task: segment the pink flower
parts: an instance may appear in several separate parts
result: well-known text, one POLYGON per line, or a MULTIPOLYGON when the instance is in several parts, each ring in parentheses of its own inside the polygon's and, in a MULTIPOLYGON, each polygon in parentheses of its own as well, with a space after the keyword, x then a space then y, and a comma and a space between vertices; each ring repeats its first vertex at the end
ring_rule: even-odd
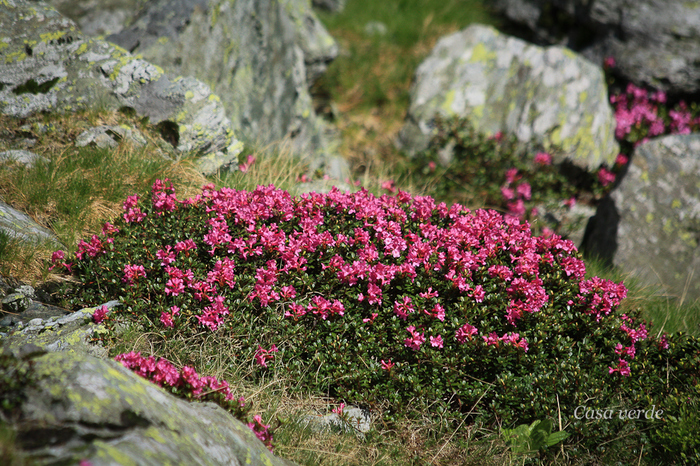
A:
POLYGON ((669 347, 668 339, 667 338, 666 334, 662 335, 659 341, 659 347, 663 349, 668 349, 669 347))
POLYGON ((386 180, 388 181, 384 181, 381 185, 381 188, 385 190, 389 193, 391 194, 395 194, 396 192, 396 188, 394 180, 386 180))
POLYGON ((429 339, 430 339, 430 343, 432 347, 443 348, 443 341, 441 335, 439 335, 436 337, 430 336, 429 339))
POLYGON ((462 344, 466 342, 467 339, 471 340, 472 336, 477 334, 477 328, 469 324, 465 324, 456 331, 455 339, 456 338, 458 342, 462 344))
POLYGON ((404 342, 405 346, 414 350, 415 351, 419 351, 421 345, 425 342, 425 338, 424 334, 421 334, 415 331, 415 326, 410 326, 406 329, 411 335, 411 337, 405 339, 404 342))
POLYGON ((243 173, 247 173, 252 165, 256 162, 256 158, 251 155, 248 155, 246 161, 246 162, 239 164, 239 170, 243 173))
POLYGON ((511 200, 515 198, 515 194, 514 190, 503 185, 500 189, 503 197, 506 200, 511 200))
POLYGON ((104 321, 104 320, 109 312, 109 310, 106 305, 104 305, 94 311, 93 316, 93 321, 97 324, 99 324, 104 321))
POLYGON ((598 172, 598 179, 602 186, 607 186, 615 181, 616 176, 615 175, 615 174, 603 167, 602 166, 598 172))
POLYGON ((268 367, 267 364, 268 361, 274 360, 274 353, 278 352, 277 347, 273 344, 269 350, 265 350, 260 345, 254 356, 259 365, 264 367, 268 367))
POLYGON ((528 183, 523 183, 519 185, 518 185, 516 189, 517 194, 526 200, 530 200, 531 198, 531 185, 528 183))
POLYGON ((141 265, 132 265, 128 264, 124 266, 124 275, 121 281, 128 284, 128 285, 133 286, 136 280, 140 277, 145 277, 146 273, 144 267, 141 265))
POLYGON ((389 370, 396 365, 394 364, 396 363, 392 363, 390 359, 387 363, 383 360, 379 361, 381 362, 382 369, 389 370))
POLYGON ((175 327, 174 326, 174 325, 171 314, 167 312, 162 312, 160 318, 161 323, 166 327, 171 328, 175 327))
POLYGON ((609 374, 613 374, 614 372, 618 372, 623 376, 629 376, 631 373, 628 363, 623 359, 619 359, 618 365, 616 368, 610 367, 609 368, 609 374))
POLYGON ((627 164, 629 160, 629 158, 623 154, 621 153, 619 154, 618 154, 615 161, 615 165, 623 166, 627 164))
POLYGON ((331 410, 334 413, 340 415, 342 415, 345 405, 346 404, 341 402, 339 405, 331 410))
POLYGON ((550 154, 542 152, 538 152, 540 153, 537 153, 534 159, 534 163, 540 165, 547 166, 552 164, 552 157, 550 154))
POLYGON ((512 168, 507 170, 505 175, 506 177, 506 181, 510 184, 520 178, 518 175, 518 171, 516 168, 512 168))

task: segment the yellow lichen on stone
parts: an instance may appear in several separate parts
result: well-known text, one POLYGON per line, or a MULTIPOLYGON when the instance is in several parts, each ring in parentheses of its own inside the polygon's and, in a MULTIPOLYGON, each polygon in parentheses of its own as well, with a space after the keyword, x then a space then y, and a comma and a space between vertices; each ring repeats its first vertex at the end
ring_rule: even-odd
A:
POLYGON ((189 100, 193 98, 194 97, 194 93, 192 91, 188 90, 185 94, 185 99, 189 100))
POLYGON ((640 178, 645 182, 648 182, 649 180, 649 176, 647 170, 643 171, 640 178))
POLYGON ((95 440, 93 443, 93 447, 97 448, 97 456, 106 463, 114 464, 118 464, 121 466, 139 466, 129 456, 110 444, 100 440, 95 440))
POLYGON ((269 456, 264 453, 261 453, 260 456, 261 462, 267 466, 273 466, 269 456))
POLYGON ((5 60, 5 63, 11 63, 17 61, 17 62, 22 61, 28 56, 22 51, 17 51, 8 55, 5 60))
POLYGON ((479 43, 472 49, 472 53, 469 62, 489 61, 494 60, 497 56, 495 52, 491 52, 487 49, 485 45, 481 43, 479 43))
POLYGON ((650 212, 649 214, 648 212, 645 218, 645 219, 647 223, 652 223, 654 219, 654 215, 650 212))
POLYGON ((43 42, 47 42, 51 41, 56 40, 62 37, 66 34, 65 31, 57 31, 53 32, 49 32, 41 34, 40 33, 40 37, 43 42))
POLYGON ((672 203, 672 208, 676 209, 681 207, 681 201, 678 199, 674 199, 672 203))
POLYGON ((169 40, 169 38, 167 37, 161 37, 158 39, 158 43, 162 45, 166 44, 169 40))

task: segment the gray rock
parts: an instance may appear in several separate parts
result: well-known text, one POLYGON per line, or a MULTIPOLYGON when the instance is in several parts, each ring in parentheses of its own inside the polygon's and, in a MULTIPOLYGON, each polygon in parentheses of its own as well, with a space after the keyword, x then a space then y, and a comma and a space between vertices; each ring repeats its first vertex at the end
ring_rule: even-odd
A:
POLYGON ((17 411, 17 420, 11 424, 17 433, 18 443, 30 461, 39 461, 43 464, 77 464, 84 460, 95 466, 122 464, 156 465, 169 464, 214 465, 288 465, 292 463, 274 456, 247 426, 214 403, 191 403, 175 397, 112 360, 103 360, 81 353, 56 352, 44 354, 34 351, 32 372, 37 384, 21 387, 22 395, 26 397, 17 411))
POLYGON ((644 284, 662 286, 669 294, 693 300, 700 297, 700 193, 700 135, 672 135, 653 140, 636 148, 626 175, 607 200, 601 204, 587 231, 584 246, 586 253, 597 255, 639 278, 644 284))
POLYGON ((566 159, 583 169, 592 170, 604 163, 611 165, 618 153, 619 147, 614 138, 615 119, 607 100, 607 89, 602 71, 587 60, 562 47, 542 48, 502 34, 490 27, 474 25, 459 32, 442 38, 425 61, 419 66, 411 92, 411 101, 406 123, 400 134, 400 144, 410 153, 426 147, 432 134, 432 124, 435 113, 468 117, 479 132, 490 135, 500 132, 514 134, 522 143, 536 142, 548 147, 555 145, 563 149, 555 162, 559 163, 566 159))
POLYGON ((47 242, 58 248, 62 247, 60 240, 49 230, 41 226, 26 214, 19 211, 0 201, 0 230, 13 238, 32 243, 36 243, 47 242))
POLYGON ((126 107, 134 109, 140 117, 146 117, 164 131, 168 129, 173 147, 180 152, 193 152, 208 155, 223 167, 232 164, 242 149, 242 143, 235 139, 231 125, 217 96, 203 83, 192 78, 171 78, 160 68, 102 40, 89 39, 80 32, 74 22, 62 16, 53 8, 44 3, 25 0, 15 0, 0 4, 0 100, 0 112, 11 116, 22 117, 41 111, 67 112, 99 105, 111 111, 126 107))
POLYGON ((75 144, 79 147, 84 147, 89 145, 93 145, 100 148, 116 148, 122 140, 126 140, 139 147, 146 145, 146 140, 142 134, 137 130, 126 127, 118 126, 114 125, 110 126, 106 125, 102 125, 85 131, 76 138, 75 144))
POLYGON ((18 314, 24 312, 32 300, 21 293, 12 293, 12 294, 5 296, 1 301, 3 311, 9 313, 18 314))
POLYGON ((345 407, 342 412, 342 416, 335 413, 331 413, 323 416, 314 416, 310 415, 303 418, 303 423, 307 426, 314 432, 350 432, 355 433, 358 437, 363 438, 365 433, 369 432, 371 425, 371 419, 369 413, 365 410, 355 407, 345 407))
POLYGON ((49 160, 32 152, 24 150, 10 150, 6 151, 0 152, 0 163, 5 162, 16 162, 30 168, 38 161, 44 162, 45 164, 49 160))
POLYGON ((153 0, 130 21, 134 24, 107 39, 172 72, 186 76, 193 76, 210 85, 221 99, 235 131, 246 141, 263 144, 289 139, 295 152, 322 158, 333 152, 326 140, 325 124, 316 116, 309 91, 309 78, 314 79, 337 54, 337 46, 311 11, 309 0, 239 0, 235 2, 224 0, 153 0))
POLYGON ((343 11, 345 4, 346 0, 313 0, 313 6, 317 8, 326 10, 332 12, 338 13, 343 11))
POLYGON ((525 26, 532 31, 537 39, 549 43, 560 43, 578 51, 595 63, 602 64, 604 57, 613 56, 617 63, 617 72, 627 79, 639 84, 644 84, 678 94, 690 94, 700 92, 700 5, 697 1, 675 0, 595 0, 494 0, 493 6, 511 20, 525 26))

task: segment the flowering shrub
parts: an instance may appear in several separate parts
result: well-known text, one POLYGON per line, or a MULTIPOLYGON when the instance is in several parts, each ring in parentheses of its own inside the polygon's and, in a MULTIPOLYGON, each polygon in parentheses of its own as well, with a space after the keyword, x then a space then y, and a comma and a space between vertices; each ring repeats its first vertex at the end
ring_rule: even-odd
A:
MULTIPOLYGON (((72 270, 84 283, 75 299, 95 303, 118 297, 124 304, 101 317, 108 330, 125 319, 168 338, 185 332, 190 338, 210 332, 221 332, 242 348, 237 356, 250 363, 258 376, 275 369, 299 380, 299 387, 313 388, 350 403, 387 406, 387 420, 417 411, 479 422, 506 425, 554 416, 559 406, 576 442, 613 440, 632 426, 620 420, 601 425, 574 418, 574 409, 582 403, 593 409, 622 402, 646 403, 642 388, 648 379, 658 380, 668 369, 658 361, 674 359, 674 348, 684 347, 673 338, 657 342, 634 315, 621 315, 616 309, 627 293, 624 285, 585 276, 585 266, 572 242, 555 235, 534 238, 528 225, 490 210, 470 211, 457 204, 449 208, 428 197, 413 197, 404 192, 376 197, 367 192, 292 195, 271 186, 248 192, 205 185, 202 194, 180 202, 167 182, 156 181, 149 199, 127 200, 124 217, 90 244, 91 254, 81 245, 72 270)), ((659 394, 679 386, 674 382, 659 394)))

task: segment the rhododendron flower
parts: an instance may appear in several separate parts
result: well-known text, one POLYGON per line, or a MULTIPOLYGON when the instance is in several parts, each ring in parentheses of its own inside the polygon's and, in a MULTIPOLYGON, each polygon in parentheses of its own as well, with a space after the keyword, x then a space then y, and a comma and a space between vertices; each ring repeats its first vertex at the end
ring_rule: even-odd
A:
POLYGON ((531 198, 531 185, 528 183, 523 183, 519 185, 518 185, 516 189, 517 194, 526 200, 530 200, 531 198))
POLYGON ((259 345, 258 349, 255 354, 255 359, 258 363, 260 365, 264 367, 268 367, 267 364, 268 361, 274 360, 274 353, 278 352, 277 346, 273 344, 269 350, 265 350, 259 345))
POLYGON ((471 340, 472 336, 477 334, 477 328, 469 324, 465 324, 457 330, 455 337, 459 343, 465 343, 467 339, 471 340))
POLYGON ((609 56, 604 59, 604 64, 603 62, 604 68, 608 69, 612 68, 616 66, 616 62, 614 57, 610 56, 609 56))
POLYGON ((503 185, 500 189, 503 197, 506 200, 511 200, 515 198, 515 194, 514 190, 508 187, 504 186, 503 185))
POLYGON ((405 346, 410 348, 416 351, 420 351, 420 346, 424 343, 425 339, 424 334, 419 333, 415 331, 415 326, 410 326, 405 329, 411 334, 411 337, 405 339, 404 342, 405 346))
POLYGON ((602 166, 598 172, 598 179, 602 186, 607 186, 615 181, 616 176, 615 175, 615 174, 603 167, 602 166))
POLYGON ((507 204, 510 214, 516 217, 521 217, 525 214, 526 210, 524 203, 522 199, 519 199, 515 201, 507 204))
POLYGON ((619 154, 618 154, 615 161, 615 165, 623 166, 627 164, 629 160, 629 158, 623 154, 621 153, 619 154))
POLYGON ((166 327, 171 328, 175 327, 172 319, 172 315, 170 313, 163 311, 165 312, 162 312, 160 318, 160 322, 166 327))
POLYGON ((387 180, 383 182, 382 181, 381 188, 385 190, 389 193, 391 194, 395 194, 396 192, 396 188, 394 180, 387 180))
POLYGON ((518 175, 518 171, 515 167, 510 169, 506 170, 506 175, 505 173, 507 183, 511 184, 515 181, 521 177, 519 176, 518 175))
POLYGON ((123 269, 124 275, 122 281, 128 285, 133 286, 136 280, 140 277, 146 277, 146 273, 144 267, 141 265, 134 265, 126 264, 123 269))
POLYGON ((365 318, 362 320, 364 324, 365 323, 370 323, 374 322, 374 321, 379 314, 377 313, 372 313, 370 318, 365 318))
POLYGON ((252 165, 255 163, 256 159, 253 155, 248 155, 246 161, 240 164, 239 165, 239 170, 243 173, 247 173, 252 165))
POLYGON ((106 316, 109 312, 109 310, 106 305, 102 305, 102 306, 95 310, 93 314, 93 321, 97 324, 99 324, 104 321, 104 320, 106 316))
POLYGON ((345 407, 345 403, 343 403, 341 402, 338 407, 332 408, 331 412, 340 415, 344 414, 343 413, 343 411, 345 407))
POLYGON ((272 451, 273 449, 271 442, 272 442, 272 433, 269 432, 270 425, 263 424, 262 419, 260 415, 254 415, 252 423, 248 423, 247 425, 264 444, 272 451))
POLYGON ((619 359, 618 365, 616 368, 610 367, 609 368, 609 374, 611 374, 615 372, 619 372, 621 376, 629 376, 631 373, 628 363, 623 359, 619 359))
POLYGON ((537 153, 534 159, 534 163, 540 165, 547 166, 552 164, 552 157, 550 154, 542 152, 538 152, 540 153, 537 153))
POLYGON ((382 368, 382 369, 389 370, 396 365, 394 364, 396 363, 392 363, 390 359, 387 363, 383 360, 380 361, 382 368))
POLYGON ((429 339, 432 347, 443 348, 443 341, 441 335, 439 335, 436 337, 430 336, 429 339))

